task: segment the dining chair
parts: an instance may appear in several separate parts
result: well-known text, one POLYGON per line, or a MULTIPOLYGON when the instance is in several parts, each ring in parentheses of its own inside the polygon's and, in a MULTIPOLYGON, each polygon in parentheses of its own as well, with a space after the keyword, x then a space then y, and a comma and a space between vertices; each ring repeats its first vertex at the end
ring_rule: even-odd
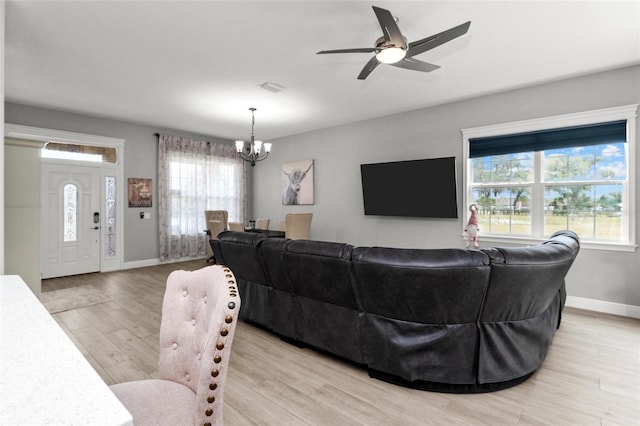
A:
POLYGON ((229 222, 229 230, 233 231, 237 231, 244 232, 245 230, 244 225, 240 222, 229 222))
POLYGON ((268 230, 269 228, 270 219, 266 218, 256 218, 255 227, 259 230, 268 230))
MULTIPOLYGON (((226 230, 228 221, 228 211, 224 210, 204 210, 205 221, 205 225, 207 234, 211 239, 211 232, 208 227, 208 223, 212 220, 217 220, 223 223, 223 229, 226 230)), ((212 250, 210 248, 210 242, 207 246, 207 256, 208 254, 207 262, 211 262, 214 258, 212 250)))
POLYGON ((131 414, 136 426, 155 425, 208 425, 223 425, 223 396, 234 334, 241 304, 234 275, 230 269, 221 265, 213 265, 194 271, 174 271, 168 277, 163 301, 159 345, 159 378, 114 384, 110 388, 131 414))
POLYGON ((207 260, 207 262, 215 262, 215 255, 213 251, 213 241, 217 239, 219 234, 225 230, 224 226, 222 221, 216 220, 209 220, 207 223, 207 229, 209 233, 209 245, 211 249, 211 256, 207 260))
POLYGON ((312 213, 288 213, 285 218, 285 237, 291 239, 310 239, 310 227, 313 215, 312 213))

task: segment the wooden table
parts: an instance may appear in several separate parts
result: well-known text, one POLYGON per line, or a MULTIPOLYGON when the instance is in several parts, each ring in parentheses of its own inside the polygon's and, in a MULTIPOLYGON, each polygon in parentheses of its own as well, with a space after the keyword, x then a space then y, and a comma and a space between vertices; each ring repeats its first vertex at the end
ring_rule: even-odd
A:
POLYGON ((285 233, 284 231, 272 230, 252 229, 245 229, 246 232, 261 233, 265 235, 270 238, 273 237, 279 238, 283 238, 285 237, 285 233))
POLYGON ((66 425, 133 425, 132 416, 115 396, 93 368, 19 276, 0 276, 0 425, 33 425, 37 424, 66 425))

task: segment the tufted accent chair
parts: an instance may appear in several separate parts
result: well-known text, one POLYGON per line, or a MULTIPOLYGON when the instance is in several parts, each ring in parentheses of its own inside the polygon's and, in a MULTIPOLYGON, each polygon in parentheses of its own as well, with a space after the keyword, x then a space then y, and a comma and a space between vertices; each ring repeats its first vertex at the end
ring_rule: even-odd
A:
POLYGON ((235 278, 230 269, 222 265, 213 265, 194 271, 174 271, 168 277, 163 303, 159 347, 159 379, 143 380, 112 385, 111 389, 132 415, 135 426, 152 425, 223 425, 223 392, 240 304, 235 278))

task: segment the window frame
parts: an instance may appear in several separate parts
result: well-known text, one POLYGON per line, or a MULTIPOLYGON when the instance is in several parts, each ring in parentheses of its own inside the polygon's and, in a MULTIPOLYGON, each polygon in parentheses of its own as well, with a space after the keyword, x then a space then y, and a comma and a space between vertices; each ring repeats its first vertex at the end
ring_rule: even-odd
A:
MULTIPOLYGON (((626 120, 627 134, 627 163, 628 169, 627 184, 624 190, 623 199, 628 200, 623 217, 623 236, 627 240, 621 242, 599 241, 590 240, 582 242, 581 247, 589 249, 593 249, 634 252, 637 247, 635 239, 636 215, 636 124, 638 104, 633 104, 616 107, 561 115, 471 128, 461 129, 463 148, 463 182, 464 186, 462 191, 463 215, 463 229, 469 218, 468 202, 472 199, 471 177, 472 173, 472 163, 469 157, 469 140, 475 138, 497 136, 529 132, 622 120, 626 120)), ((532 236, 522 235, 484 234, 481 229, 481 239, 489 242, 523 244, 537 244, 546 239, 542 235, 542 229, 539 225, 543 218, 532 209, 532 236)), ((540 175, 541 169, 536 166, 534 188, 544 186, 540 175)), ((542 153, 536 151, 535 155, 539 157, 542 153)))

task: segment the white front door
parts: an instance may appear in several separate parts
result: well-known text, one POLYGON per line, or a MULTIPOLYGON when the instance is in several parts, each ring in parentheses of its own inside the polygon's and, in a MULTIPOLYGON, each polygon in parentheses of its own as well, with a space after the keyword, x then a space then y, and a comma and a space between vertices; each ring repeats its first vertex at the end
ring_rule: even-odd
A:
POLYGON ((101 203, 100 168, 54 164, 42 164, 41 183, 42 204, 41 215, 41 268, 42 278, 48 278, 100 271, 101 223, 101 203))

